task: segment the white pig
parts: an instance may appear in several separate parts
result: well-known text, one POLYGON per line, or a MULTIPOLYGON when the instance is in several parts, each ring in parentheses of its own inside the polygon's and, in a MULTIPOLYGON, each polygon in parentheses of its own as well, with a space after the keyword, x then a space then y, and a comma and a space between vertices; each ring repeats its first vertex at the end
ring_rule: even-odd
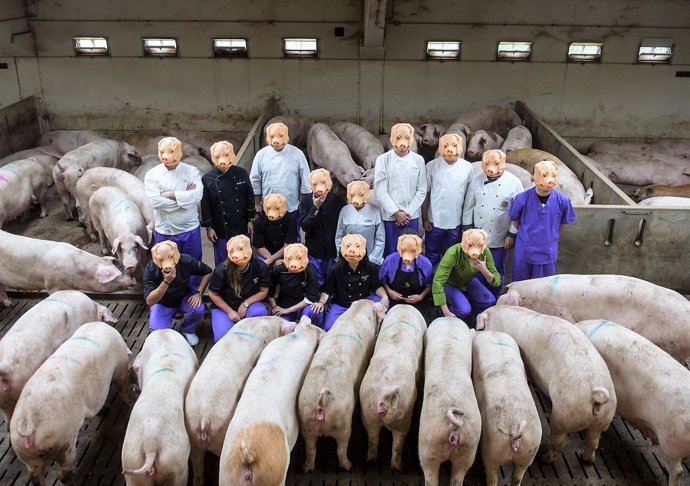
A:
POLYGON ((638 202, 651 197, 677 197, 690 198, 690 184, 680 185, 671 185, 656 184, 652 185, 647 185, 636 190, 634 195, 638 198, 638 202))
POLYGON ((171 329, 153 331, 146 339, 132 366, 132 371, 136 374, 138 386, 141 392, 131 412, 122 448, 122 466, 127 486, 151 486, 155 485, 186 486, 188 474, 188 460, 190 452, 190 441, 185 427, 184 402, 191 380, 198 367, 198 360, 193 350, 179 333, 171 329))
POLYGON ((509 131, 501 148, 506 154, 513 151, 525 148, 532 148, 533 139, 530 131, 525 126, 521 125, 520 126, 514 127, 509 131))
POLYGON ((352 429, 352 417, 359 394, 360 385, 373 351, 379 324, 383 317, 383 309, 368 299, 357 301, 340 317, 322 340, 310 367, 299 395, 298 406, 301 433, 306 443, 306 458, 303 472, 313 471, 316 453, 316 444, 319 436, 330 436, 336 439, 339 464, 341 469, 351 470, 351 463, 346 455, 352 429))
POLYGON ((389 311, 381 325, 372 359, 362 381, 359 393, 361 406, 362 422, 368 434, 368 447, 367 460, 374 461, 378 456, 379 433, 382 426, 391 430, 393 439, 391 465, 393 470, 400 470, 402 466, 402 452, 405 438, 410 429, 413 409, 417 394, 417 382, 421 369, 422 354, 426 324, 425 319, 415 307, 405 304, 395 306, 389 311))
POLYGON ((161 163, 159 156, 156 154, 150 154, 142 156, 142 163, 131 171, 131 173, 142 181, 144 181, 146 173, 152 168, 156 166, 161 163))
POLYGON ((207 450, 220 457, 227 429, 247 378, 262 351, 268 343, 294 329, 294 324, 276 316, 246 318, 240 321, 222 338, 212 347, 193 379, 185 400, 185 420, 191 443, 191 458, 193 470, 194 486, 204 486, 204 455, 207 450))
POLYGON ((96 132, 88 130, 57 130, 45 133, 37 141, 37 146, 52 146, 61 156, 71 151, 91 142, 103 139, 103 136, 96 132))
POLYGON ((49 146, 40 146, 32 148, 9 154, 1 158, 0 159, 0 166, 3 166, 9 163, 30 158, 37 156, 48 156, 56 161, 64 155, 59 152, 53 147, 48 145, 49 146))
POLYGON ((63 290, 55 293, 39 302, 21 316, 0 341, 0 409, 8 426, 16 403, 26 382, 49 356, 84 323, 99 320, 114 324, 117 320, 108 308, 93 301, 83 293, 73 290, 63 290))
POLYGON ((568 432, 585 431, 585 448, 582 454, 583 463, 593 463, 601 434, 608 427, 616 411, 616 396, 611 378, 605 363, 594 347, 574 325, 562 319, 515 306, 499 305, 488 309, 477 317, 477 330, 484 329, 505 332, 517 342, 529 377, 542 392, 548 395, 552 402, 551 421, 551 444, 541 458, 546 463, 554 462, 565 446, 568 432))
POLYGON ((539 449, 542 433, 540 418, 529 388, 524 366, 517 343, 508 334, 491 331, 475 333, 472 351, 473 370, 472 374, 474 386, 482 417, 481 454, 488 486, 498 485, 499 467, 512 462, 513 468, 511 485, 519 486, 527 469, 533 461, 539 449))
POLYGON ((450 125, 446 131, 446 134, 456 134, 460 136, 462 141, 462 156, 464 157, 467 147, 467 139, 472 130, 465 124, 461 122, 456 121, 450 125))
POLYGON ((419 436, 418 449, 420 464, 423 470, 426 486, 437 486, 439 482, 439 470, 442 463, 448 460, 452 463, 450 486, 462 486, 465 476, 474 461, 481 433, 481 417, 471 380, 472 366, 472 333, 461 319, 441 317, 434 320, 429 327, 425 337, 425 369, 424 398, 419 423, 419 436))
POLYGON ((96 415, 106 402, 111 382, 115 382, 123 399, 129 403, 129 378, 128 367, 130 352, 119 332, 106 323, 98 322, 85 323, 47 359, 27 382, 18 400, 10 426, 10 433, 12 445, 17 455, 31 473, 33 482, 45 486, 45 466, 55 460, 57 478, 65 484, 74 484, 73 467, 76 460, 76 444, 79 430, 96 415))
MULTIPOLYGON (((141 154, 158 154, 158 144, 161 139, 167 136, 173 136, 168 134, 149 132, 132 132, 117 137, 120 139, 136 148, 141 154)), ((176 137, 181 141, 183 157, 197 156, 201 154, 200 147, 189 143, 181 137, 176 137)))
POLYGON ((40 218, 44 218, 47 214, 46 203, 46 178, 41 164, 31 159, 25 159, 8 164, 0 168, 0 229, 4 223, 28 214, 32 200, 32 196, 36 198, 41 208, 40 218))
POLYGON ((379 155, 383 154, 385 150, 379 139, 362 127, 356 124, 349 122, 338 122, 331 125, 332 130, 348 147, 356 163, 361 166, 366 170, 370 170, 374 167, 376 159, 379 155))
POLYGON ((473 132, 468 135, 467 148, 464 158, 469 161, 476 161, 481 160, 483 153, 488 150, 495 149, 500 149, 504 140, 501 136, 494 132, 481 129, 473 132))
POLYGON ((462 113, 455 122, 467 125, 473 132, 482 129, 495 132, 502 137, 506 137, 508 131, 512 128, 523 124, 523 121, 517 113, 511 109, 496 105, 479 106, 462 113))
POLYGON ((134 286, 136 282, 132 277, 125 275, 113 265, 112 259, 100 257, 77 248, 67 243, 36 239, 0 231, 0 302, 6 307, 12 305, 5 291, 6 287, 24 290, 47 290, 48 294, 59 290, 70 289, 95 292, 114 292, 134 286))
POLYGON ((545 314, 557 316, 573 323, 590 319, 602 318, 616 322, 640 334, 680 361, 690 357, 690 302, 679 293, 637 278, 619 275, 580 275, 563 274, 511 283, 505 287, 506 293, 498 298, 498 304, 518 305, 545 314))
POLYGON ((324 331, 309 323, 309 318, 303 318, 292 333, 274 340, 266 346, 253 370, 249 376, 227 431, 220 459, 219 486, 279 486, 285 484, 290 455, 299 434, 298 418, 296 410, 298 394, 320 338, 324 335, 324 331))
MULTIPOLYGON (((524 189, 526 189, 534 186, 533 178, 532 174, 531 174, 521 167, 517 165, 511 164, 505 164, 505 171, 509 172, 516 176, 520 181, 524 189)), ((473 174, 477 175, 483 172, 482 164, 481 160, 476 162, 472 162, 472 166, 473 174)))
POLYGON ((656 197, 651 197, 639 202, 638 205, 643 206, 679 206, 686 207, 690 206, 690 198, 669 196, 660 196, 656 197))
POLYGON ((315 123, 310 129, 308 133, 307 151, 311 162, 320 167, 327 169, 345 188, 349 182, 362 178, 364 172, 362 168, 355 163, 346 144, 342 142, 332 130, 326 125, 322 123, 315 123))
POLYGON ((628 422, 637 428, 655 444, 659 444, 669 472, 669 486, 680 486, 683 469, 681 462, 683 458, 690 456, 690 383, 690 374, 686 368, 677 362, 668 354, 640 335, 613 322, 605 320, 588 320, 576 324, 593 344, 608 366, 616 390, 618 413, 628 422))

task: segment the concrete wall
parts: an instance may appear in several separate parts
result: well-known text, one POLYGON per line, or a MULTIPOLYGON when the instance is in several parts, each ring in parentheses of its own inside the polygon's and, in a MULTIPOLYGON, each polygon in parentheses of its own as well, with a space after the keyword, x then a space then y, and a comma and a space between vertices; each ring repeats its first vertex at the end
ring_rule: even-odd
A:
POLYGON ((0 107, 32 94, 43 95, 51 128, 154 129, 171 126, 202 130, 248 129, 269 96, 278 97, 281 108, 323 120, 350 119, 373 129, 386 129, 398 120, 451 122, 461 111, 478 104, 496 103, 506 105, 520 98, 565 136, 637 136, 684 137, 690 128, 690 78, 676 77, 676 71, 690 71, 690 2, 679 0, 587 0, 441 1, 388 0, 384 60, 360 60, 364 1, 228 1, 208 0, 203 2, 130 0, 116 2, 39 0, 26 3, 10 0, 19 19, 0 23, 0 56, 10 56, 9 69, 0 71, 0 107), (633 64, 641 37, 672 37, 676 43, 672 66, 649 66, 633 64), (291 36, 318 37, 321 51, 319 60, 281 60, 281 38, 291 36), (141 36, 173 36, 180 40, 180 59, 142 59, 141 36), (112 58, 74 58, 71 41, 73 35, 102 35, 110 39, 112 58), (494 51, 499 40, 533 40, 533 61, 527 64, 494 62, 494 51), (565 64, 567 45, 573 41, 605 41, 601 65, 565 64), (248 37, 250 59, 211 59, 211 37, 248 37), (424 49, 426 40, 463 40, 462 62, 424 61, 424 49), (21 28, 21 21, 29 25, 34 35, 20 36, 23 48, 8 46, 7 32, 21 28), (345 37, 334 37, 334 27, 345 27, 345 37), (37 59, 31 51, 34 36, 37 59))

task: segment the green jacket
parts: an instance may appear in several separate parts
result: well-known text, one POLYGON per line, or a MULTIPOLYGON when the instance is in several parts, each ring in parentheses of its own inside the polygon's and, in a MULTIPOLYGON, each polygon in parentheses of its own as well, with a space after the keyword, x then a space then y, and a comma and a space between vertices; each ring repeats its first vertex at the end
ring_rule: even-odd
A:
MULTIPOLYGON (((432 285, 432 293, 435 306, 441 306, 447 303, 444 288, 445 285, 451 285, 464 291, 466 286, 479 271, 470 265, 470 258, 462 249, 459 243, 450 247, 444 255, 435 272, 432 285)), ((499 287, 501 282, 500 275, 495 266, 490 250, 487 247, 484 252, 478 259, 486 261, 487 268, 494 277, 492 284, 495 287, 499 287)))

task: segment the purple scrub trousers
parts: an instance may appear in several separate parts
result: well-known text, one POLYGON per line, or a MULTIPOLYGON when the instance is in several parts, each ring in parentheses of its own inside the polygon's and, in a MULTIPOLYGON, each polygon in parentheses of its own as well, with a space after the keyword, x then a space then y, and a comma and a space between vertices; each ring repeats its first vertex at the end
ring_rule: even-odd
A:
POLYGON ((390 254, 397 251, 397 241, 399 236, 403 230, 410 228, 417 232, 419 229, 419 218, 412 219, 408 224, 401 226, 396 226, 395 221, 384 221, 385 237, 384 258, 390 254))
POLYGON ((532 264, 519 259, 516 255, 513 260, 512 273, 512 282, 550 276, 555 274, 556 267, 556 263, 554 262, 547 264, 539 265, 541 264, 532 264))
POLYGON ((317 280, 319 284, 319 287, 323 285, 335 262, 335 258, 331 258, 323 259, 312 257, 310 254, 308 257, 309 262, 313 265, 316 271, 317 280))
MULTIPOLYGON (((177 244, 179 252, 187 254, 191 256, 199 261, 203 261, 201 233, 200 227, 195 228, 195 229, 175 235, 167 235, 154 231, 154 241, 158 243, 165 240, 173 241, 177 244)), ((192 275, 189 279, 189 285, 192 290, 197 290, 202 277, 200 276, 192 275)))
POLYGON ((443 229, 435 227, 432 223, 432 230, 429 232, 425 232, 425 255, 430 261, 435 268, 441 260, 446 251, 452 246, 460 242, 462 230, 460 225, 453 229, 443 229))
POLYGON ((473 315, 475 316, 490 307, 496 304, 496 298, 482 283, 476 276, 467 284, 465 292, 451 285, 445 285, 444 289, 446 296, 448 309, 459 318, 464 320, 473 315))
MULTIPOLYGON (((335 322, 348 308, 339 305, 332 302, 328 307, 326 314, 323 328, 325 331, 329 331, 335 322)), ((376 302, 380 302, 381 297, 376 294, 372 294, 367 297, 367 299, 376 302)))
POLYGON ((322 327, 324 315, 324 312, 320 312, 318 313, 313 311, 310 304, 301 310, 280 316, 282 318, 288 321, 293 322, 299 322, 300 318, 305 315, 309 317, 314 325, 318 327, 322 327))
MULTIPOLYGON (((217 308, 213 308, 211 311, 211 321, 214 337, 214 342, 218 342, 236 323, 230 319, 227 313, 217 308)), ((263 316, 267 316, 268 312, 265 305, 261 302, 256 302, 248 306, 246 313, 245 318, 263 316)))
POLYGON ((195 293, 191 292, 182 299, 180 306, 174 307, 168 307, 161 304, 155 304, 150 307, 149 332, 164 329, 171 329, 173 326, 173 317, 178 313, 184 313, 184 320, 182 324, 182 332, 190 334, 194 334, 202 321, 206 308, 203 302, 197 307, 189 307, 188 299, 195 293))

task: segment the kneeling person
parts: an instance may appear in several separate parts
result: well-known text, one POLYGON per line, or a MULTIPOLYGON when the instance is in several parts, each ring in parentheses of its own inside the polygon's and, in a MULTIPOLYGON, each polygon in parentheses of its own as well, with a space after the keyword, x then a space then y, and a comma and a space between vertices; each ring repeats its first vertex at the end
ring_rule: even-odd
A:
POLYGON ((432 265, 428 258, 421 254, 422 250, 422 239, 414 233, 402 234, 398 237, 397 252, 387 256, 383 263, 379 272, 379 277, 382 282, 391 302, 391 306, 403 303, 413 305, 418 304, 430 293, 433 277, 432 265))

